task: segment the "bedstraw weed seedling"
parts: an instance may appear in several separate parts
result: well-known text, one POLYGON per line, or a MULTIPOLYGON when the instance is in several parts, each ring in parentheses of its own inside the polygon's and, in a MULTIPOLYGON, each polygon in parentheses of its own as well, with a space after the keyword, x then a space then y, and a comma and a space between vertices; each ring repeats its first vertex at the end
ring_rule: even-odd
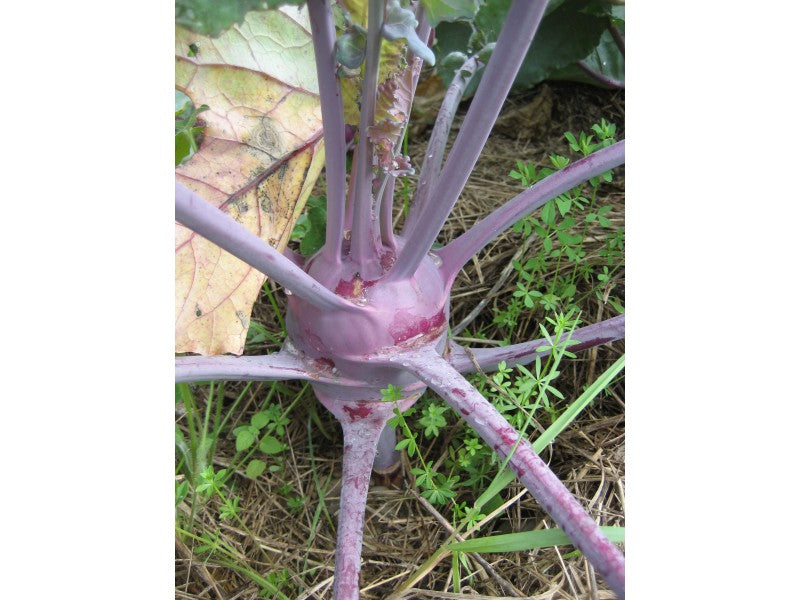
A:
MULTIPOLYGON (((454 523, 462 522, 469 530, 481 517, 482 513, 467 510, 467 499, 479 497, 496 474, 499 463, 497 455, 466 428, 455 429, 444 450, 437 450, 444 458, 439 460, 447 475, 436 470, 423 455, 434 450, 435 441, 444 429, 452 429, 459 419, 433 395, 426 394, 420 401, 403 413, 395 408, 395 417, 388 423, 399 428, 402 437, 395 448, 406 451, 412 466, 412 472, 422 495, 441 510, 448 506, 454 523), (419 448, 422 443, 426 449, 419 448)), ((521 364, 509 368, 503 360, 497 366, 496 372, 490 376, 480 372, 470 378, 471 382, 517 430, 524 432, 533 424, 540 433, 557 419, 563 409, 564 395, 555 385, 560 374, 559 365, 563 359, 576 357, 567 349, 576 343, 569 338, 581 321, 570 312, 545 318, 550 331, 542 324, 541 331, 548 344, 542 348, 548 352, 547 357, 535 359, 530 369, 521 364)), ((385 401, 395 401, 400 398, 400 391, 392 385, 383 390, 385 401)))
MULTIPOLYGON (((586 186, 579 185, 558 196, 544 205, 538 217, 530 215, 514 223, 513 231, 525 238, 533 237, 537 242, 531 246, 533 255, 512 262, 517 278, 512 299, 502 308, 494 306, 494 323, 510 334, 517 329, 519 317, 525 309, 529 319, 532 315, 541 317, 543 313, 576 308, 585 294, 593 294, 607 302, 620 314, 624 312, 618 299, 604 297, 604 290, 623 266, 624 230, 619 228, 603 236, 603 248, 596 253, 599 260, 588 260, 584 247, 590 225, 595 223, 604 229, 615 229, 608 215, 612 208, 611 204, 595 207, 600 184, 612 181, 612 173, 606 172, 589 180, 586 186), (589 290, 578 295, 579 287, 589 290)), ((564 136, 573 152, 585 157, 615 142, 616 126, 602 118, 600 123, 592 126, 593 135, 581 131, 577 136, 567 131, 564 136)), ((509 176, 527 188, 569 165, 571 158, 553 154, 549 158, 551 166, 539 168, 534 164, 516 160, 516 169, 510 171, 509 176)))

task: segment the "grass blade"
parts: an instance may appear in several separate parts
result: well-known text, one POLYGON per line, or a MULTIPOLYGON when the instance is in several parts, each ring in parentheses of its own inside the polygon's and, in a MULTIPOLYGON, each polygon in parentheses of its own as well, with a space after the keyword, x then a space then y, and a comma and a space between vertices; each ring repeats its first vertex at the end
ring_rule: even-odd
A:
MULTIPOLYGON (((546 529, 491 536, 454 543, 447 546, 449 550, 456 552, 475 552, 492 553, 524 551, 560 545, 571 545, 572 543, 565 533, 559 528, 546 529)), ((614 543, 620 543, 624 542, 625 527, 601 526, 601 531, 614 543)))
POLYGON ((618 360, 595 380, 556 420, 532 445, 535 452, 539 453, 576 418, 576 417, 602 390, 606 388, 613 379, 622 369, 625 363, 624 353, 618 360))

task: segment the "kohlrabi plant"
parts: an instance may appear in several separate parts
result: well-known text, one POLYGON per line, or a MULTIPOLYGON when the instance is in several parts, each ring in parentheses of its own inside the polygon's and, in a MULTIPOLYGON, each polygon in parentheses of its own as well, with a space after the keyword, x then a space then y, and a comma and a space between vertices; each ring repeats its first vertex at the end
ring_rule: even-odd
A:
MULTIPOLYGON (((469 372, 533 363, 559 340, 538 340, 492 349, 464 348, 448 338, 451 287, 462 266, 496 237, 536 209, 587 180, 600 177, 624 161, 624 141, 609 144, 537 181, 445 246, 433 247, 474 166, 548 5, 547 0, 514 0, 495 45, 476 52, 458 65, 433 128, 414 195, 401 231, 393 230, 394 180, 411 170, 410 161, 400 150, 423 60, 432 62, 432 29, 441 21, 470 18, 478 8, 476 0, 341 0, 307 0, 308 18, 297 9, 274 11, 258 25, 246 21, 236 32, 262 49, 279 42, 286 52, 236 53, 228 43, 186 36, 178 41, 191 49, 179 61, 175 84, 198 106, 209 105, 202 118, 215 132, 206 131, 198 151, 179 167, 175 195, 179 252, 193 252, 193 263, 178 258, 178 353, 217 354, 176 358, 177 382, 299 379, 309 382, 320 402, 340 421, 344 435, 343 468, 335 569, 334 598, 358 599, 363 521, 371 470, 390 471, 400 463, 395 430, 386 425, 397 409, 407 410, 427 388, 439 395, 509 467, 620 598, 624 596, 624 556, 519 433, 463 375, 469 372), (217 277, 241 288, 254 269, 281 285, 289 299, 285 320, 287 336, 281 351, 263 356, 234 356, 240 329, 246 333, 249 314, 233 293, 190 295, 199 283, 217 277), (326 175, 325 238, 320 250, 307 258, 284 248, 292 229, 284 223, 273 235, 259 236, 267 210, 282 203, 283 188, 268 182, 291 184, 304 202, 318 173, 323 143, 326 175), (464 88, 478 70, 483 70, 481 81, 449 154, 445 158, 445 143, 464 88), (305 53, 302 36, 309 23, 317 76, 294 69, 286 55, 305 53), (236 85, 221 91, 219 65, 236 63, 236 85), (244 262, 218 252, 214 261, 204 260, 198 248, 209 242, 244 262), (346 171, 347 136, 356 124, 354 157, 348 179, 346 171), (222 345, 205 345, 203 323, 225 339, 222 345), (317 101, 321 107, 322 137, 314 129, 317 101), (280 74, 263 75, 264 60, 280 74), (233 325, 221 318, 225 310, 233 317, 233 325), (275 159, 267 169, 258 160, 275 159), (235 158, 216 161, 228 151, 235 158), (222 110, 212 103, 224 99, 222 110)), ((624 337, 623 315, 571 331, 571 353, 624 337)), ((216 3, 180 1, 176 7, 179 23, 212 35, 242 18, 243 13, 204 27, 205 12, 216 3)), ((200 472, 206 491, 220 495, 219 471, 200 472)), ((272 1, 236 4, 246 9, 284 4, 272 1)), ((237 506, 229 505, 225 516, 235 520, 237 506)), ((237 435, 259 436, 245 426, 237 435)))

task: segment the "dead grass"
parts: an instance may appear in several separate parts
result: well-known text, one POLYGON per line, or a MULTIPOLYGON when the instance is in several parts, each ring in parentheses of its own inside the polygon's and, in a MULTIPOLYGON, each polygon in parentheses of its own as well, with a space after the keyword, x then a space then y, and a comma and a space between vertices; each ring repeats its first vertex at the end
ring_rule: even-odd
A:
MULTIPOLYGON (((232 522, 219 522, 217 500, 198 508, 193 525, 195 534, 217 534, 234 549, 237 562, 262 576, 285 569, 291 583, 283 588, 289 598, 331 598, 341 466, 341 435, 338 425, 307 392, 295 408, 284 439, 290 447, 283 455, 283 472, 263 475, 253 482, 240 475, 234 481, 234 492, 240 497, 241 517, 254 537, 232 522), (306 500, 300 513, 292 515, 279 489, 286 481, 306 500)), ((441 515, 419 496, 406 480, 397 488, 371 487, 364 532, 362 598, 593 598, 602 599, 615 597, 581 556, 565 557, 572 547, 499 555, 468 556, 475 575, 459 594, 445 592, 452 589, 449 554, 404 593, 392 595, 448 538, 449 513, 441 515)), ((521 190, 507 175, 517 159, 545 165, 550 152, 564 152, 563 131, 586 130, 602 116, 618 125, 619 137, 624 137, 624 95, 567 84, 549 84, 549 93, 538 90, 512 99, 503 114, 512 116, 507 131, 520 133, 515 139, 498 133, 491 138, 439 241, 449 240, 521 190), (514 123, 514 109, 538 103, 544 115, 521 114, 514 123), (549 95, 550 101, 542 103, 541 94, 549 95)), ((542 456, 586 508, 605 525, 624 525, 624 385, 615 384, 609 397, 595 402, 542 456)), ((523 240, 509 232, 488 247, 463 270, 454 287, 451 325, 470 317, 469 329, 485 326, 491 340, 491 306, 501 306, 513 288, 512 279, 497 285, 523 240), (480 300, 486 305, 478 315, 469 314, 480 300)), ((260 587, 241 571, 192 553, 193 540, 176 538, 176 599, 257 599, 260 587)), ((482 535, 553 526, 551 521, 519 484, 513 483, 503 495, 509 500, 518 498, 481 531, 482 535)), ((557 386, 571 400, 625 350, 620 341, 568 361, 557 386)), ((621 168, 613 183, 605 186, 603 201, 615 207, 608 217, 621 225, 624 221, 623 173, 621 168)), ((445 459, 449 435, 422 443, 422 451, 430 464, 445 459)), ((611 316, 610 308, 590 296, 583 306, 584 321, 593 322, 611 316)), ((239 419, 245 423, 267 392, 267 384, 253 385, 239 419)), ((219 441, 215 457, 216 468, 225 468, 235 452, 232 436, 219 441)), ((287 406, 303 386, 289 381, 274 393, 273 400, 287 406)), ((267 301, 255 309, 254 318, 269 327, 278 327, 267 301)), ((516 341, 538 337, 535 322, 522 322, 516 341)), ((418 166, 425 147, 411 139, 411 155, 418 166)), ((589 254, 600 248, 599 233, 589 232, 589 254)), ((232 402, 241 388, 228 383, 225 396, 232 402)), ((258 353, 278 350, 267 345, 258 349, 258 353)), ((616 281, 624 287, 624 273, 616 281)))

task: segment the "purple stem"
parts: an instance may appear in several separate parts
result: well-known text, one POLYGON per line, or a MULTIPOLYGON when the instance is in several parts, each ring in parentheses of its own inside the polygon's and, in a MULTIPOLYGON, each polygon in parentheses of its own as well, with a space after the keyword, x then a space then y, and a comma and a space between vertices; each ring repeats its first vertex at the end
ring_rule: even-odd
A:
POLYGON ((543 508, 564 531, 577 548, 582 552, 620 598, 624 599, 624 556, 603 534, 594 520, 583 508, 558 478, 535 452, 526 438, 520 439, 520 435, 480 393, 446 361, 430 349, 411 356, 406 355, 402 357, 403 364, 410 364, 409 370, 425 382, 438 394, 503 458, 513 453, 508 463, 521 481, 543 508))
POLYGON ((318 365, 311 361, 304 361, 296 356, 284 351, 261 356, 183 356, 175 358, 175 379, 177 383, 220 380, 231 381, 306 380, 314 382, 363 387, 363 382, 338 377, 332 373, 330 367, 322 363, 318 365))
MULTIPOLYGON (((533 362, 536 357, 547 357, 551 351, 551 343, 543 338, 538 340, 497 348, 466 348, 452 344, 448 361, 454 369, 461 373, 469 373, 477 370, 475 364, 467 351, 471 353, 481 370, 488 371, 495 371, 500 362, 505 361, 507 367, 533 362), (536 351, 540 346, 548 349, 541 351, 536 351)), ((566 348, 571 352, 579 351, 624 338, 625 328, 625 315, 620 315, 595 324, 576 329, 571 335, 571 340, 580 342, 566 348)), ((564 334, 558 341, 565 340, 568 334, 564 334)))
POLYGON ((395 429, 387 424, 383 429, 380 436, 377 447, 377 453, 373 465, 373 470, 382 474, 388 474, 396 471, 399 466, 401 459, 401 452, 396 449, 397 440, 395 429))
POLYGON ((357 160, 354 164, 354 181, 350 184, 355 186, 355 194, 352 231, 351 254, 363 277, 372 278, 374 266, 377 261, 377 255, 374 243, 374 221, 372 195, 373 162, 373 147, 368 135, 368 129, 374 122, 378 75, 380 60, 381 34, 384 12, 384 0, 369 0, 368 9, 368 27, 364 73, 362 92, 357 160))
POLYGON ((624 58, 625 52, 625 45, 624 38, 618 28, 610 22, 608 29, 618 48, 624 58))
MULTIPOLYGON (((348 186, 345 209, 344 224, 345 231, 351 231, 347 235, 350 240, 352 236, 353 217, 355 200, 355 196, 354 169, 351 169, 351 178, 350 185, 348 186)), ((357 165, 359 161, 358 157, 359 155, 357 143, 353 149, 352 161, 352 165, 357 165)))
POLYGON ((287 245, 282 252, 283 256, 291 262, 297 266, 302 269, 305 262, 305 258, 300 254, 294 251, 287 245))
MULTIPOLYGON (((415 17, 418 23, 417 29, 416 30, 417 36, 429 46, 433 40, 429 39, 432 28, 426 17, 423 3, 420 1, 416 2, 415 11, 415 17)), ((407 60, 410 65, 414 55, 409 51, 407 56, 407 60)), ((414 87, 415 89, 418 75, 414 82, 414 87)))
MULTIPOLYGON (((416 32, 420 40, 424 40, 430 48, 434 40, 431 35, 432 28, 425 15, 424 6, 422 2, 417 2, 415 9, 415 17, 418 23, 416 32)), ((409 49, 406 55, 406 62, 410 65, 414 65, 414 71, 412 77, 411 95, 412 101, 412 106, 422 67, 422 59, 413 54, 409 49)), ((407 129, 411 114, 411 106, 409 106, 409 118, 405 124, 407 129)))
MULTIPOLYGON (((412 81, 411 86, 411 103, 409 110, 408 118, 405 125, 404 134, 398 142, 398 147, 402 146, 402 142, 406 135, 411 117, 411 111, 422 67, 422 60, 418 57, 409 49, 406 55, 406 61, 408 65, 413 65, 412 81)), ((432 28, 425 15, 424 6, 421 2, 417 2, 415 8, 415 17, 418 24, 416 30, 418 37, 422 40, 424 40, 429 47, 432 41, 431 36, 431 32, 432 28)), ((393 232, 392 210, 389 211, 388 217, 382 211, 381 216, 381 235, 384 236, 384 229, 388 229, 392 234, 392 250, 396 250, 396 243, 394 239, 393 232)), ((392 177, 391 186, 392 192, 390 196, 392 209, 394 198, 393 190, 395 181, 392 177)), ((400 152, 400 147, 395 149, 400 152)))
POLYGON ((580 60, 575 64, 582 70, 599 83, 605 86, 617 89, 624 89, 625 85, 624 82, 618 80, 607 76, 593 69, 586 63, 582 60, 580 60))
MULTIPOLYGON (((379 439, 388 419, 393 416, 394 403, 361 401, 339 401, 321 395, 318 390, 317 395, 322 404, 332 412, 342 426, 344 438, 343 470, 337 532, 337 540, 334 579, 334 600, 358 600, 364 517, 367 496, 373 464, 379 439)), ((411 402, 400 402, 401 409, 405 410, 411 402)))
POLYGON ((325 151, 327 203, 326 240, 321 253, 327 258, 328 264, 339 265, 341 260, 341 244, 344 227, 345 195, 346 191, 345 140, 345 128, 340 84, 336 75, 337 62, 335 55, 335 31, 328 0, 309 0, 308 5, 315 55, 323 124, 325 151))
POLYGON ((474 255, 506 229, 523 217, 552 199, 591 178, 599 175, 623 163, 625 143, 623 140, 581 159, 561 170, 555 172, 518 195, 480 221, 466 232, 437 252, 442 261, 442 272, 452 281, 462 266, 474 255))
POLYGON ((472 57, 458 70, 446 92, 430 137, 421 168, 418 185, 403 228, 403 236, 410 236, 421 214, 430 201, 430 191, 437 182, 447 141, 454 118, 465 89, 478 67, 477 59, 472 57))
POLYGON ((356 311, 360 308, 327 290, 291 261, 235 220, 180 184, 176 182, 175 203, 175 217, 177 221, 268 276, 286 288, 320 309, 356 311))
POLYGON ((393 232, 393 206, 394 190, 396 178, 392 174, 387 174, 385 184, 382 188, 382 193, 379 201, 380 203, 379 213, 380 217, 380 240, 385 247, 394 251, 396 248, 396 243, 393 232))
POLYGON ((417 220, 418 225, 401 253, 389 276, 392 280, 402 280, 413 274, 434 243, 464 186, 481 152, 545 11, 547 0, 514 0, 480 84, 436 185, 430 195, 437 201, 428 204, 417 220))

